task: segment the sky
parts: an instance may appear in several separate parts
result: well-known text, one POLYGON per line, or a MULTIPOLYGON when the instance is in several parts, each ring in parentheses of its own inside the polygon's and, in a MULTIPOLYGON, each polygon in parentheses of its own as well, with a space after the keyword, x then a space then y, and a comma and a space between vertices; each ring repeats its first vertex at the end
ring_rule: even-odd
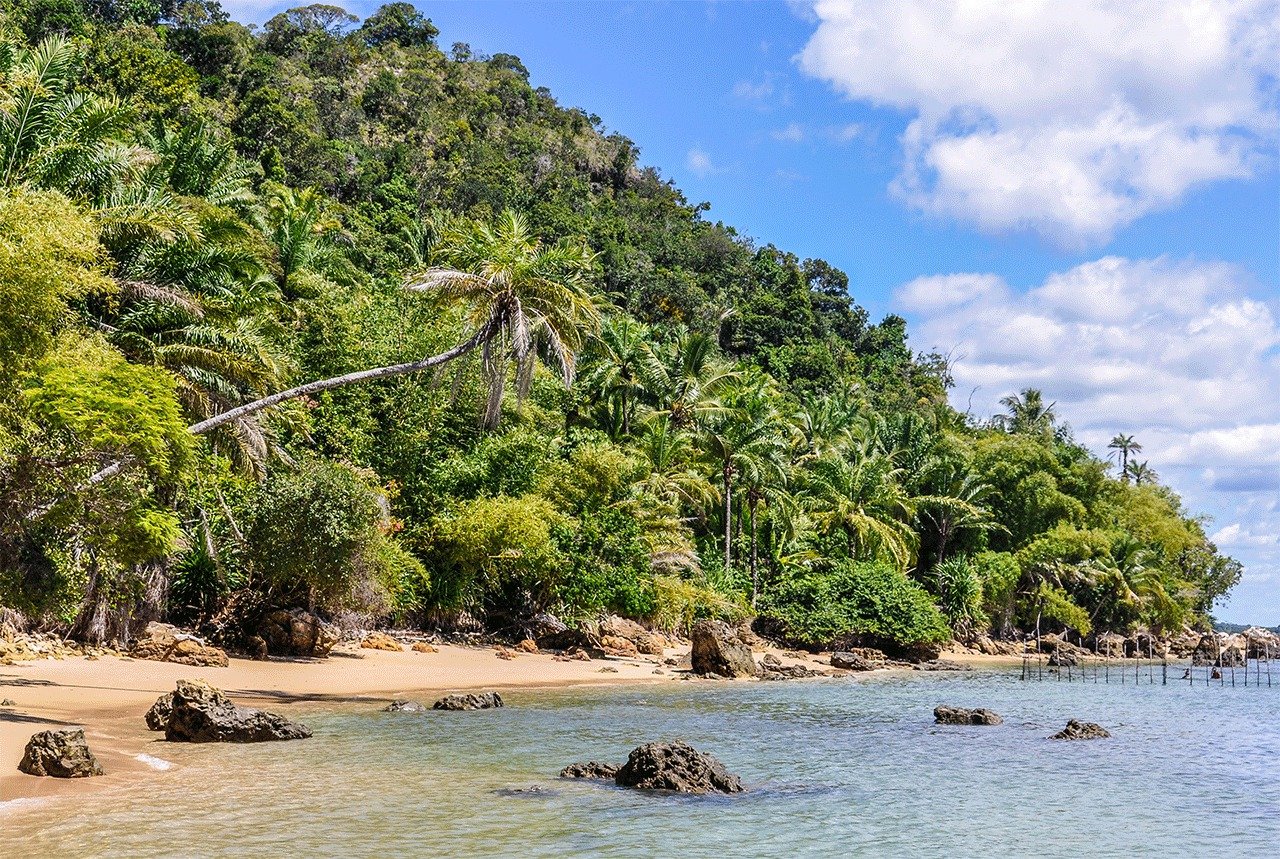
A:
MULTIPOLYGON (((1040 388, 1083 443, 1101 455, 1118 431, 1136 436, 1151 467, 1208 521, 1206 529, 1220 548, 1245 563, 1244 581, 1216 614, 1228 622, 1280 622, 1280 0, 963 0, 819 0, 815 2, 691 2, 472 2, 416 4, 439 26, 442 47, 465 41, 478 53, 514 53, 563 105, 581 107, 638 144, 642 158, 720 219, 757 241, 830 262, 849 273, 851 295, 877 316, 895 312, 907 318, 913 348, 950 355, 956 381, 952 404, 981 418, 999 412, 999 398, 1028 386, 1040 388)), ((289 4, 231 0, 223 6, 240 21, 261 22, 289 4)), ((345 8, 364 16, 379 4, 351 2, 345 8)))

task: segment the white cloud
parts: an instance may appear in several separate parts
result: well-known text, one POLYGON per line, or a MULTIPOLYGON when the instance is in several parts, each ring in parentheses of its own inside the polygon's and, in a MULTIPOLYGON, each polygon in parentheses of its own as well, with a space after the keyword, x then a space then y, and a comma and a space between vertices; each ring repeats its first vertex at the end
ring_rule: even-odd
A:
POLYGON ((771 134, 773 139, 784 142, 797 143, 802 142, 805 138, 805 132, 802 126, 796 122, 792 122, 783 128, 775 130, 771 134))
POLYGON ((719 170, 712 162, 710 155, 697 146, 687 152, 686 161, 686 166, 689 171, 699 178, 705 178, 719 170))
POLYGON ((740 99, 748 101, 765 101, 774 93, 774 87, 771 79, 767 78, 759 82, 745 80, 737 82, 734 86, 733 91, 734 96, 740 99))
POLYGON ((1015 4, 999 0, 818 0, 812 8, 821 23, 798 58, 803 71, 829 81, 850 99, 907 110, 914 116, 902 138, 906 165, 892 187, 909 205, 930 213, 969 220, 990 231, 1032 229, 1070 246, 1101 241, 1146 213, 1175 205, 1187 190, 1201 183, 1251 175, 1274 151, 1280 10, 1275 0, 1201 0, 1173 3, 1162 0, 1021 0, 1015 4))
MULTIPOLYGON (((912 316, 912 346, 951 354, 956 385, 954 402, 982 417, 1001 411, 998 399, 1026 387, 1039 387, 1083 443, 1101 454, 1115 432, 1133 433, 1144 446, 1141 456, 1186 499, 1191 510, 1210 514, 1216 522, 1215 541, 1245 562, 1254 585, 1280 568, 1280 308, 1249 295, 1247 275, 1225 263, 1163 258, 1142 260, 1106 257, 1047 277, 1042 284, 1022 294, 992 274, 952 274, 918 278, 895 291, 895 306, 912 316)), ((1237 618, 1250 601, 1267 606, 1280 621, 1280 594, 1264 589, 1244 592, 1246 603, 1230 603, 1237 618)))

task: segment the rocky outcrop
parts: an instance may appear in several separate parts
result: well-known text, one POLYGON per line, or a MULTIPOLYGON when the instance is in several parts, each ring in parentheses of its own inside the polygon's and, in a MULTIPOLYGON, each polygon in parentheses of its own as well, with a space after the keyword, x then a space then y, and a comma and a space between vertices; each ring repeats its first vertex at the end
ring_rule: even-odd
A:
POLYGON ((199 667, 227 667, 229 663, 225 651, 206 643, 197 637, 180 631, 171 625, 153 622, 147 624, 143 634, 135 643, 129 655, 138 659, 175 663, 199 667))
POLYGON ((165 731, 173 706, 173 693, 167 693, 160 696, 145 715, 145 721, 149 730, 156 731, 165 731))
POLYGON ((1059 649, 1051 653, 1047 661, 1047 665, 1055 667, 1073 667, 1079 665, 1081 661, 1080 657, 1077 653, 1063 649, 1059 649))
POLYGON ((649 743, 633 750, 625 764, 616 771, 615 782, 618 786, 649 790, 662 790, 695 794, 718 793, 738 793, 745 789, 740 779, 727 771, 715 757, 701 752, 682 742, 668 743, 649 743))
POLYGON ((1061 740, 1086 740, 1106 738, 1110 738, 1111 734, 1101 726, 1095 723, 1087 722, 1081 722, 1072 718, 1063 730, 1051 736, 1050 739, 1061 740))
POLYGON ((699 620, 692 626, 692 671, 697 674, 734 678, 739 677, 754 677, 759 673, 750 646, 743 642, 732 628, 723 622, 712 620, 699 620))
POLYGON ((600 638, 600 648, 606 655, 622 657, 636 657, 639 652, 636 646, 631 640, 617 636, 606 635, 600 638))
POLYGON ((595 779, 614 781, 619 766, 593 761, 589 761, 585 763, 576 763, 564 768, 559 774, 561 778, 572 778, 595 779))
POLYGON ((833 668, 849 671, 868 671, 885 665, 884 655, 879 651, 874 651, 880 654, 880 658, 877 662, 857 651, 842 651, 831 654, 830 663, 833 668))
POLYGON ((941 644, 930 642, 919 642, 908 645, 898 646, 893 652, 893 656, 910 663, 920 663, 937 661, 942 651, 941 644))
POLYGON ((515 645, 514 650, 525 653, 534 654, 540 653, 537 643, 532 639, 524 639, 515 645))
MULTIPOLYGON (((63 639, 53 634, 25 633, 13 629, 0 635, 0 665, 10 665, 25 661, 44 659, 54 659, 59 660, 83 655, 86 659, 96 659, 102 656, 123 656, 122 652, 108 645, 98 645, 84 644, 63 639)), ((0 607, 0 613, 6 611, 0 607)))
POLYGON ((802 664, 784 664, 779 658, 772 654, 767 654, 762 658, 758 675, 761 680, 772 681, 778 681, 826 676, 825 672, 812 669, 802 664))
POLYGON ((382 709, 383 712, 411 712, 415 713, 422 712, 426 712, 430 709, 419 702, 408 700, 398 699, 382 709))
POLYGON ((433 709, 437 710, 454 711, 482 710, 500 708, 504 706, 501 696, 496 692, 487 692, 483 693, 457 694, 444 697, 434 703, 433 709))
POLYGON ((634 651, 641 654, 661 656, 665 652, 666 641, 660 634, 650 631, 638 623, 615 615, 608 617, 600 624, 599 631, 602 645, 607 647, 609 638, 627 640, 633 647, 634 651))
POLYGON ((528 636, 542 649, 567 651, 577 649, 595 649, 599 643, 593 636, 582 630, 571 628, 552 615, 548 614, 540 614, 524 625, 528 636))
POLYGON ((258 634, 265 641, 269 654, 305 657, 326 657, 342 637, 338 627, 303 609, 296 608, 289 610, 276 610, 269 613, 263 618, 258 634))
POLYGON ((312 732, 304 725, 293 722, 282 716, 253 708, 236 706, 220 691, 201 681, 179 680, 172 698, 172 708, 165 729, 166 740, 174 742, 226 742, 243 743, 302 739, 312 737, 312 732))
POLYGON ((912 665, 911 668, 918 671, 968 671, 972 670, 972 666, 951 660, 939 659, 929 661, 921 662, 912 665))
POLYGON ((403 647, 396 639, 385 633, 379 632, 373 632, 366 636, 360 643, 360 648, 399 652, 403 651, 403 647))
POLYGON ((985 708, 969 709, 940 704, 934 711, 935 720, 936 724, 959 725, 988 725, 992 726, 1003 724, 1003 718, 993 711, 985 708))
POLYGON ((19 771, 34 776, 46 776, 62 778, 74 778, 104 775, 103 770, 89 748, 82 728, 41 731, 33 735, 26 745, 23 757, 18 766, 19 771))

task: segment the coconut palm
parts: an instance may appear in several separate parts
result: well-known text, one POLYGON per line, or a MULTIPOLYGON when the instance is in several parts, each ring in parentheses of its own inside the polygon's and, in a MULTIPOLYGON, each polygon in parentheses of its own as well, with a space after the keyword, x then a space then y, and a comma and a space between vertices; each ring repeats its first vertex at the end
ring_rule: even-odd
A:
POLYGON ((740 375, 733 367, 719 357, 715 340, 703 333, 686 333, 669 344, 647 345, 641 379, 659 413, 670 416, 674 426, 684 429, 696 427, 704 417, 721 408, 716 396, 740 375))
POLYGON ((946 559, 946 551, 953 538, 962 533, 976 531, 1006 530, 994 518, 991 512, 983 503, 993 489, 976 475, 952 463, 941 464, 929 481, 932 492, 914 498, 919 517, 931 525, 936 535, 936 562, 941 565, 946 559))
POLYGON ((1007 414, 996 417, 996 421, 1011 433, 1035 435, 1046 435, 1052 432, 1057 417, 1054 411, 1055 402, 1045 405, 1042 392, 1033 388, 1026 388, 1018 394, 1006 396, 999 401, 1008 410, 1007 414))
POLYGON ((267 235, 275 250, 277 269, 275 275, 278 287, 287 298, 299 297, 313 291, 306 283, 304 274, 345 276, 351 268, 345 254, 345 246, 351 242, 340 222, 330 211, 325 198, 312 188, 299 190, 275 185, 269 194, 266 213, 267 235))
POLYGON ((1126 467, 1126 473, 1128 477, 1131 477, 1136 485, 1155 482, 1158 478, 1158 474, 1149 465, 1148 461, 1130 461, 1126 467))
POLYGON ((1128 467, 1131 454, 1142 452, 1142 445, 1135 440, 1134 436, 1119 433, 1108 443, 1108 448, 1117 452, 1111 457, 1120 456, 1120 463, 1121 479, 1128 483, 1129 475, 1128 467))
POLYGON ((644 374, 644 363, 648 354, 646 344, 652 334, 647 327, 626 315, 610 317, 604 323, 599 334, 589 346, 579 384, 593 403, 604 409, 608 428, 612 437, 629 436, 636 418, 637 410, 648 395, 644 374))

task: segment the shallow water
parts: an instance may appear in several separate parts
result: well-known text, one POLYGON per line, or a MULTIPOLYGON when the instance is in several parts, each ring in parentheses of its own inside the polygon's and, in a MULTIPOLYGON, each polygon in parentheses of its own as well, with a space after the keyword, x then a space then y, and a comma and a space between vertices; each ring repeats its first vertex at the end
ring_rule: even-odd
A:
POLYGON ((573 856, 1170 856, 1275 855, 1280 834, 1280 688, 1104 685, 1020 682, 1017 673, 916 674, 806 682, 733 684, 683 683, 637 688, 504 693, 506 710, 471 713, 384 714, 371 705, 334 705, 300 712, 317 735, 310 741, 252 746, 188 746, 157 743, 146 752, 175 766, 84 800, 62 799, 0 811, 0 856, 573 856), (620 762, 641 741, 678 737, 718 756, 752 788, 745 795, 712 798, 651 795, 554 777, 565 764, 588 759, 620 762), (934 726, 931 709, 942 703, 996 708, 1007 724, 992 728, 934 726), (1045 740, 1072 716, 1100 722, 1113 732, 1112 740, 1070 743, 1045 740))

